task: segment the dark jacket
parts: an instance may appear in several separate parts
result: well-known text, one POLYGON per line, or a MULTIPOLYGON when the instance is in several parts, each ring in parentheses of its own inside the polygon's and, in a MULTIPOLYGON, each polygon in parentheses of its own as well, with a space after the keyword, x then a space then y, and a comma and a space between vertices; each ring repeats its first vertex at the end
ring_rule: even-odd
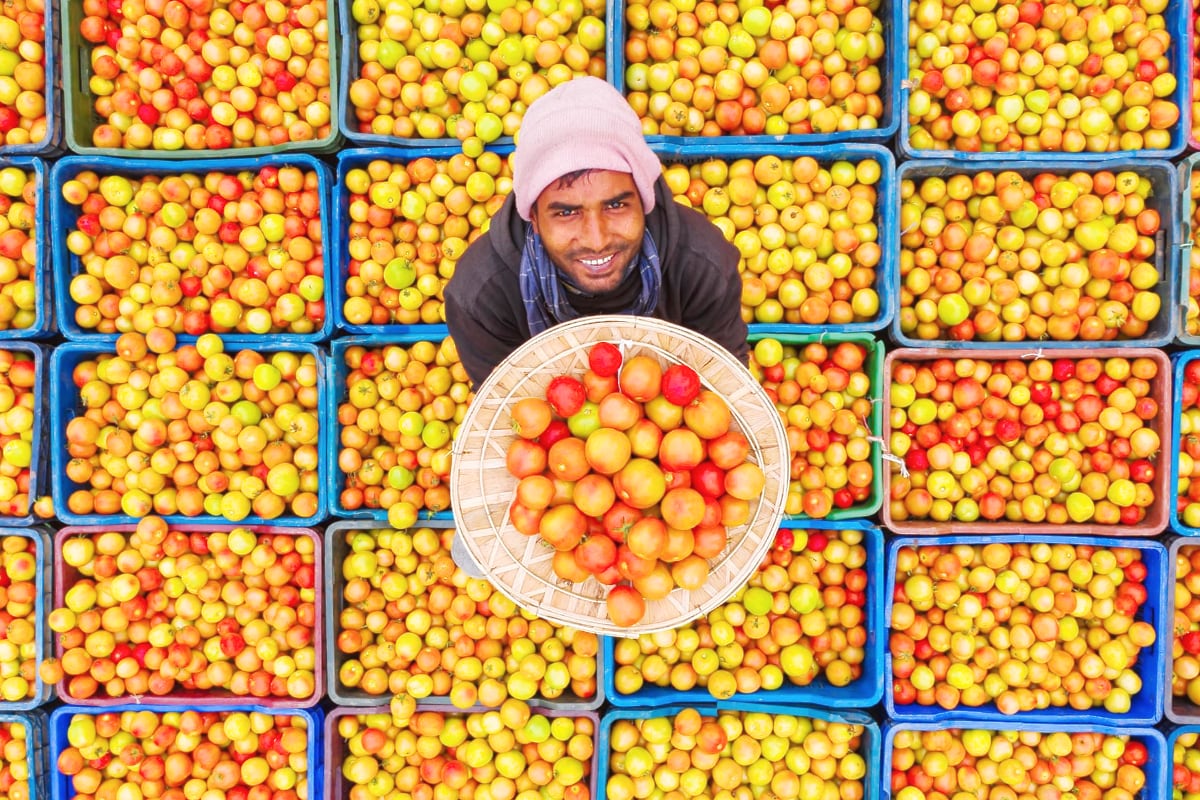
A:
MULTIPOLYGON (((717 341, 744 363, 748 354, 747 327, 740 314, 741 280, 738 270, 738 252, 701 213, 674 202, 662 177, 655 185, 656 207, 646 216, 646 227, 658 248, 662 269, 662 288, 654 317, 682 325, 717 341)), ((492 220, 488 232, 472 243, 457 263, 454 276, 445 288, 445 312, 447 323, 466 371, 478 387, 500 361, 531 337, 519 285, 519 271, 528 223, 518 215, 511 195, 492 220)))

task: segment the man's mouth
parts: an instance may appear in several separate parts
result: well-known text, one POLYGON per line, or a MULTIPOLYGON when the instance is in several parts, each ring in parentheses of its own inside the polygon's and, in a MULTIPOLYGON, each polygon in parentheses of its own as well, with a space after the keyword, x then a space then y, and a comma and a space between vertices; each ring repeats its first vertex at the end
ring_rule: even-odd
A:
POLYGON ((613 262, 615 258, 615 254, 610 254, 605 256, 586 258, 581 257, 577 259, 589 272, 598 273, 605 271, 613 262))

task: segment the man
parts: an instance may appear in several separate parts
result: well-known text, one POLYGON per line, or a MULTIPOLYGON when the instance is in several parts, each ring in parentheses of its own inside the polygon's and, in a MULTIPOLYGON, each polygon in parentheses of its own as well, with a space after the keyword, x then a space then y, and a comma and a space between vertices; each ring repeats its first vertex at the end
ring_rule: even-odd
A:
POLYGON ((745 362, 747 328, 740 315, 741 282, 737 267, 738 252, 701 213, 675 203, 662 177, 660 162, 644 141, 638 117, 618 90, 598 78, 584 77, 563 83, 532 103, 523 120, 513 161, 513 192, 490 223, 490 229, 465 251, 445 292, 446 319, 466 371, 478 387, 499 362, 529 338, 561 322, 594 314, 627 314, 653 317, 683 325, 715 340, 745 362))

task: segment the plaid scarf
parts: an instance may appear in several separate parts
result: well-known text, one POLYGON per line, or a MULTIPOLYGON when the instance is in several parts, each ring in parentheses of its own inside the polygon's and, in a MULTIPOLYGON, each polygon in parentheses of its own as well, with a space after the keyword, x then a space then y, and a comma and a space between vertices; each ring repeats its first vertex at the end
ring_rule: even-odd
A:
MULTIPOLYGON (((582 315, 569 302, 563 281, 567 280, 552 262, 545 250, 541 238, 529 226, 527 233, 519 273, 520 288, 531 334, 536 335, 557 324, 577 318, 582 315)), ((641 277, 640 294, 633 306, 621 313, 638 316, 648 316, 657 306, 661 285, 661 268, 657 249, 650 235, 646 231, 638 260, 641 277)))

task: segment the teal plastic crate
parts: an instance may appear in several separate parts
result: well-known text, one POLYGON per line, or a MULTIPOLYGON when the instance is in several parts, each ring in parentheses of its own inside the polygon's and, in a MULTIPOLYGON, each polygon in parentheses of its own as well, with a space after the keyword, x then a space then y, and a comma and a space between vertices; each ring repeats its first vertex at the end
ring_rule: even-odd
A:
MULTIPOLYGON (((1133 669, 1142 681, 1142 688, 1132 699, 1129 711, 1123 714, 1113 713, 1101 707, 1084 710, 1062 707, 1022 711, 1015 715, 1004 715, 992 703, 977 707, 959 706, 951 711, 936 705, 903 704, 896 702, 894 681, 888 681, 884 701, 885 713, 890 720, 945 726, 982 722, 1003 725, 1023 723, 1056 726, 1073 725, 1152 726, 1158 723, 1164 712, 1166 691, 1164 675, 1171 646, 1172 621, 1169 613, 1167 575, 1167 549, 1158 541, 1139 539, 1106 539, 1088 536, 1062 536, 1051 539, 1051 544, 1080 545, 1137 549, 1147 569, 1147 599, 1136 617, 1153 625, 1156 636, 1153 645, 1142 649, 1133 669)), ((896 563, 900 548, 967 545, 982 546, 992 543, 1033 544, 1048 542, 1045 536, 996 534, 991 536, 891 537, 887 553, 887 628, 890 637, 892 615, 897 589, 896 563)), ((890 646, 885 658, 888 676, 893 675, 890 646)))
MULTIPOLYGON (((55 512, 59 521, 69 525, 93 525, 103 520, 106 524, 134 524, 138 519, 127 515, 74 514, 66 506, 66 500, 74 490, 83 487, 70 481, 65 473, 68 456, 66 437, 66 425, 81 409, 79 394, 72 378, 73 369, 83 361, 112 353, 112 346, 69 341, 54 348, 50 369, 55 378, 49 384, 50 395, 51 493, 57 501, 55 512)), ((267 353, 281 351, 315 355, 316 359, 319 397, 317 412, 320 426, 328 427, 328 421, 335 418, 331 410, 330 377, 324 353, 314 345, 296 344, 255 344, 254 349, 267 353)), ((299 517, 285 514, 269 520, 252 514, 236 522, 242 525, 267 525, 291 527, 304 527, 319 524, 328 513, 328 501, 324 489, 328 479, 325 473, 337 465, 322 457, 319 464, 318 499, 316 514, 312 517, 299 517)), ((162 517, 170 524, 225 522, 224 518, 207 515, 188 516, 175 514, 162 517)), ((322 454, 332 431, 326 430, 319 433, 317 451, 322 454)), ((233 351, 249 346, 238 343, 228 348, 233 351)))
POLYGON ((338 84, 340 53, 340 28, 337 3, 327 0, 330 92, 330 133, 325 137, 308 141, 288 142, 280 145, 213 150, 203 149, 157 150, 149 148, 140 150, 117 147, 98 147, 92 143, 94 129, 104 121, 94 110, 94 98, 90 90, 92 45, 82 38, 80 26, 84 16, 82 3, 64 2, 58 17, 59 26, 57 39, 61 44, 63 109, 60 113, 65 119, 65 142, 70 152, 80 155, 143 159, 180 160, 200 158, 228 158, 234 156, 259 157, 289 153, 331 154, 340 149, 342 138, 338 84))
MULTIPOLYGON (((800 347, 813 343, 820 343, 831 347, 842 342, 850 342, 862 345, 868 351, 864 368, 871 381, 871 412, 867 420, 871 436, 879 436, 885 422, 882 399, 885 395, 884 372, 885 350, 884 343, 871 334, 842 334, 838 333, 804 334, 791 333, 788 326, 754 326, 749 333, 750 346, 765 338, 775 338, 783 344, 800 347)), ((870 460, 873 471, 873 477, 870 494, 866 503, 844 509, 834 508, 825 519, 832 522, 838 522, 869 517, 879 511, 885 497, 884 486, 884 472, 881 446, 880 442, 872 442, 870 460)), ((802 515, 788 515, 784 518, 791 521, 809 521, 810 517, 802 515)))
MULTIPOLYGON (((1175 753, 1176 749, 1183 746, 1180 740, 1183 735, 1200 733, 1200 726, 1193 724, 1183 724, 1178 726, 1171 726, 1164 729, 1166 740, 1162 758, 1163 786, 1159 796, 1166 798, 1177 797, 1181 794, 1186 797, 1187 793, 1176 793, 1174 769, 1175 765, 1175 753)), ((1196 749, 1199 745, 1193 745, 1191 749, 1196 749)))
MULTIPOLYGON (((371 520, 386 526, 388 515, 386 509, 363 508, 351 510, 343 507, 340 496, 344 486, 344 475, 339 466, 338 456, 341 446, 341 426, 337 420, 337 409, 349 394, 345 383, 350 371, 345 362, 345 351, 353 346, 374 347, 393 345, 410 345, 421 341, 440 342, 449 336, 446 326, 410 326, 406 333, 343 337, 336 339, 331 346, 330 367, 330 400, 328 417, 337 433, 323 439, 322 461, 329 466, 325 473, 326 482, 323 486, 333 516, 340 518, 371 520)), ((452 520, 452 508, 436 512, 421 511, 421 520, 452 520)))
MULTIPOLYGON (((80 208, 67 202, 62 193, 63 186, 83 171, 92 171, 102 174, 118 174, 139 178, 149 175, 163 176, 197 173, 201 175, 216 171, 234 173, 244 170, 256 170, 265 166, 296 167, 317 174, 320 205, 323 271, 325 282, 325 318, 322 325, 311 334, 276 332, 265 334, 233 332, 220 335, 228 343, 238 342, 250 345, 263 341, 313 344, 328 339, 333 332, 332 286, 338 283, 334 253, 336 236, 330 224, 333 174, 329 167, 313 156, 299 153, 252 157, 241 155, 216 161, 210 160, 136 161, 126 158, 86 156, 67 156, 54 164, 45 196, 49 201, 50 241, 53 245, 53 280, 60 332, 69 340, 114 344, 120 334, 99 333, 83 328, 76 322, 75 315, 78 305, 70 295, 70 281, 84 271, 82 260, 64 245, 80 216, 80 208)), ((180 333, 176 337, 179 342, 194 342, 198 337, 180 333)))
MULTIPOLYGON (((1146 208, 1158 211, 1161 222, 1154 259, 1160 278, 1154 289, 1161 300, 1160 313, 1149 323, 1145 337, 1104 341, 1059 341, 1047 338, 1022 342, 969 340, 956 340, 945 334, 931 340, 917 338, 901 330, 899 310, 891 322, 890 334, 899 346, 916 347, 971 348, 1005 350, 1023 349, 1068 350, 1075 348, 1124 345, 1162 347, 1176 339, 1179 326, 1179 287, 1181 271, 1174 266, 1179 248, 1173 244, 1182 239, 1179 218, 1181 184, 1171 163, 1146 157, 1110 159, 1101 163, 1077 159, 1075 154, 1061 154, 1056 157, 1025 155, 1015 162, 992 153, 968 163, 944 158, 905 161, 898 169, 897 186, 906 179, 918 183, 927 178, 990 171, 1014 171, 1028 179, 1043 172, 1066 176, 1074 172, 1132 171, 1151 180, 1152 193, 1146 202, 1146 208)), ((888 254, 898 266, 903 248, 897 235, 894 250, 888 254)), ((1186 279, 1183 283, 1183 305, 1186 310, 1186 279)), ((897 267, 897 287, 904 284, 897 267)))
MULTIPOLYGON (((882 698, 884 679, 883 664, 886 642, 882 630, 885 611, 884 540, 880 529, 860 519, 838 523, 821 520, 804 522, 789 521, 782 524, 781 529, 821 531, 862 530, 867 551, 867 561, 864 567, 868 573, 864 619, 867 632, 866 653, 860 677, 845 687, 832 686, 824 676, 806 686, 795 686, 785 679, 783 686, 774 690, 761 690, 752 694, 735 694, 730 700, 756 705, 771 704, 778 706, 811 705, 842 709, 862 709, 875 705, 882 698)), ((616 664, 614 655, 616 640, 606 635, 602 640, 602 651, 607 663, 603 675, 604 695, 612 706, 619 708, 652 708, 665 703, 711 704, 716 701, 706 688, 698 687, 684 691, 648 684, 634 694, 623 694, 617 691, 615 683, 616 664)))

